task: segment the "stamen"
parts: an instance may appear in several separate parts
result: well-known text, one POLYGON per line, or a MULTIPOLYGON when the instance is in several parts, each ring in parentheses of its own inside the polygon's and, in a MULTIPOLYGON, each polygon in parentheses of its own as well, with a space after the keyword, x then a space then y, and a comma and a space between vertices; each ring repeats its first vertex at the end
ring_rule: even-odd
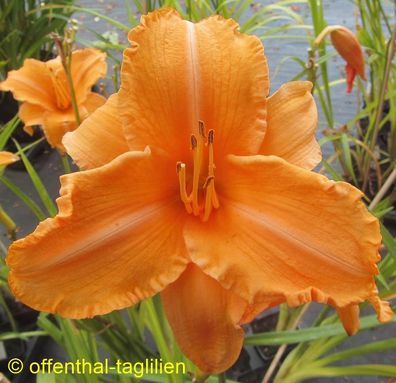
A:
POLYGON ((208 149, 209 153, 208 172, 209 176, 214 177, 214 167, 215 169, 214 160, 214 153, 213 149, 214 137, 214 131, 212 130, 210 130, 208 136, 208 149))
POLYGON ((204 184, 202 188, 205 190, 210 184, 210 182, 214 180, 214 177, 212 176, 208 176, 206 179, 204 184))
POLYGON ((194 150, 197 146, 197 140, 195 136, 193 135, 191 135, 191 149, 194 150))
POLYGON ((193 155, 193 163, 194 167, 193 174, 193 182, 192 191, 190 197, 191 202, 192 200, 192 206, 194 215, 198 216, 199 214, 198 193, 199 189, 199 179, 202 165, 204 144, 205 144, 205 130, 203 122, 199 120, 198 126, 199 134, 198 139, 193 135, 191 139, 192 143, 193 155))
POLYGON ((209 129, 208 136, 208 144, 213 144, 214 142, 214 131, 212 128, 210 131, 209 129))
POLYGON ((215 192, 214 182, 213 184, 213 189, 212 200, 213 208, 218 209, 220 205, 219 202, 216 191, 215 192))
POLYGON ((188 197, 186 187, 186 165, 182 162, 177 162, 177 171, 179 180, 180 196, 188 213, 192 213, 196 216, 200 216, 201 220, 207 222, 213 209, 219 208, 219 202, 215 188, 215 182, 214 145, 214 130, 209 130, 206 137, 204 122, 198 121, 198 134, 191 134, 191 148, 193 152, 193 163, 192 186, 191 192, 188 197), (203 185, 200 187, 202 165, 204 164, 203 155, 208 155, 208 174, 203 185), (199 193, 203 193, 205 197, 203 203, 199 204, 199 193))
MULTIPOLYGON (((209 177, 213 178, 214 181, 214 172, 215 168, 214 159, 214 150, 213 146, 214 142, 214 130, 210 130, 208 133, 208 146, 209 156, 208 173, 209 177)), ((209 186, 207 193, 211 195, 211 206, 213 206, 216 210, 219 206, 219 203, 215 189, 215 186, 213 181, 209 186)))
POLYGON ((53 86, 54 91, 55 93, 57 106, 61 109, 65 109, 69 107, 71 103, 71 98, 67 83, 62 81, 62 79, 58 74, 54 68, 50 66, 49 68, 50 76, 53 86))
POLYGON ((212 202, 212 197, 214 190, 214 177, 208 177, 205 182, 204 186, 206 189, 205 201, 204 214, 202 220, 204 223, 208 220, 212 210, 213 205, 212 202))
POLYGON ((199 135, 203 137, 204 139, 205 137, 205 129, 203 121, 199 121, 198 124, 199 131, 199 135))
POLYGON ((186 166, 183 162, 178 162, 176 166, 177 171, 179 179, 179 183, 180 195, 181 199, 184 204, 187 211, 190 215, 192 212, 192 210, 189 198, 188 198, 186 190, 186 166))

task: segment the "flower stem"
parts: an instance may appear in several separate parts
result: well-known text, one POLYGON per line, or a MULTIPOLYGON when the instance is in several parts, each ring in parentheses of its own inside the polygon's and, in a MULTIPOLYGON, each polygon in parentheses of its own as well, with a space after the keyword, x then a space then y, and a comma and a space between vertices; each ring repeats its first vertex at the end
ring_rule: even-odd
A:
POLYGON ((308 52, 308 60, 306 64, 306 68, 308 72, 308 80, 312 82, 313 86, 312 87, 311 93, 313 94, 315 89, 317 76, 316 70, 317 71, 316 57, 316 53, 315 49, 309 47, 308 52))
POLYGON ((369 210, 373 210, 376 206, 382 199, 391 186, 395 183, 396 179, 396 166, 394 166, 393 170, 389 176, 386 181, 376 195, 371 202, 369 206, 369 210))
POLYGON ((71 74, 71 55, 67 63, 64 63, 64 68, 66 75, 69 87, 70 88, 71 100, 72 105, 76 120, 77 126, 81 125, 81 120, 79 112, 78 107, 73 80, 71 74))
POLYGON ((63 165, 65 175, 66 174, 68 174, 72 172, 71 169, 67 154, 61 154, 62 165, 63 165))
MULTIPOLYGON (((66 40, 65 46, 62 42, 61 39, 57 34, 53 33, 51 35, 58 49, 61 60, 62 65, 64 69, 70 92, 72 107, 75 115, 77 126, 81 125, 81 120, 78 108, 77 100, 73 81, 71 73, 72 53, 72 46, 74 39, 74 31, 71 31, 71 35, 66 40)), ((65 33, 69 32, 66 29, 65 33)))
MULTIPOLYGON (((164 334, 155 305, 152 299, 147 299, 144 303, 146 309, 148 320, 149 327, 159 351, 161 358, 166 362, 172 362, 173 360, 172 356, 167 343, 165 334, 164 334)), ((177 375, 168 375, 168 378, 171 383, 178 383, 181 379, 181 377, 177 375)))
MULTIPOLYGON (((280 346, 275 355, 262 381, 262 383, 269 383, 270 380, 277 366, 285 352, 287 348, 288 344, 282 344, 284 345, 280 346)), ((288 330, 293 330, 297 327, 307 310, 310 305, 306 304, 301 310, 300 312, 287 329, 288 330)))
POLYGON ((17 227, 15 223, 2 207, 0 204, 0 221, 6 228, 9 236, 12 241, 14 241, 16 238, 16 229, 17 227))
MULTIPOLYGON (((385 66, 383 79, 380 90, 379 99, 377 106, 373 135, 369 145, 370 150, 374 151, 377 141, 380 128, 380 125, 382 118, 383 109, 388 82, 391 73, 393 58, 396 52, 396 23, 389 43, 389 47, 386 64, 385 66)), ((362 191, 364 192, 367 186, 369 179, 370 162, 370 157, 366 156, 363 167, 363 180, 362 191)))

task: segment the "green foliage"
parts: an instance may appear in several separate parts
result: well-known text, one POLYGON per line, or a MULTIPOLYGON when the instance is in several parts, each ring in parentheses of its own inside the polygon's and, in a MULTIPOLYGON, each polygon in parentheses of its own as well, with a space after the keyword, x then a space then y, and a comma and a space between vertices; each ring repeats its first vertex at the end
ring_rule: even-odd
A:
POLYGON ((52 50, 52 44, 48 34, 51 32, 56 32, 62 34, 63 29, 71 15, 71 11, 63 7, 73 4, 74 0, 48 0, 44 2, 37 0, 0 0, 0 80, 4 79, 8 71, 21 67, 25 58, 45 58, 52 50), (61 5, 62 7, 55 9, 44 9, 40 3, 61 5))

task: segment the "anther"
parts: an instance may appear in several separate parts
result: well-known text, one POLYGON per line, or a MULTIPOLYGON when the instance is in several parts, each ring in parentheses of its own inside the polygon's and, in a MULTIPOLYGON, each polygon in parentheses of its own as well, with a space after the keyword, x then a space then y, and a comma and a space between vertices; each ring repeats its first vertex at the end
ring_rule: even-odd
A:
POLYGON ((197 146, 198 142, 197 144, 197 140, 195 136, 196 135, 191 135, 191 146, 192 150, 195 150, 197 146))
POLYGON ((197 137, 191 138, 191 142, 193 149, 193 163, 194 167, 193 172, 193 182, 192 189, 190 197, 190 201, 192 202, 192 207, 194 215, 198 216, 200 212, 198 198, 199 182, 199 178, 203 161, 203 152, 205 144, 205 129, 203 121, 199 121, 198 126, 199 136, 197 137))
POLYGON ((213 176, 209 176, 206 180, 204 186, 204 187, 206 191, 205 199, 204 214, 202 218, 203 223, 204 222, 208 221, 209 218, 213 207, 213 194, 215 193, 214 186, 214 178, 213 176))
POLYGON ((208 176, 205 181, 202 187, 204 188, 202 189, 206 189, 209 186, 212 181, 214 181, 214 176, 208 176))
POLYGON ((219 202, 216 191, 215 184, 214 143, 214 130, 212 129, 206 132, 203 121, 198 121, 198 133, 192 134, 190 138, 193 160, 193 172, 191 182, 191 192, 187 196, 186 177, 186 165, 182 162, 177 162, 176 167, 179 180, 180 194, 181 199, 185 206, 187 212, 196 216, 200 216, 202 221, 208 221, 213 209, 219 208, 219 202), (207 160, 208 172, 204 184, 200 186, 202 168, 205 163, 204 158, 205 153, 208 157, 207 160), (200 205, 199 196, 202 191, 204 195, 204 203, 200 205))
POLYGON ((208 135, 208 144, 213 144, 214 142, 214 130, 210 129, 212 130, 209 130, 208 135))
POLYGON ((205 137, 205 127, 203 121, 199 121, 198 126, 198 128, 200 136, 205 137))

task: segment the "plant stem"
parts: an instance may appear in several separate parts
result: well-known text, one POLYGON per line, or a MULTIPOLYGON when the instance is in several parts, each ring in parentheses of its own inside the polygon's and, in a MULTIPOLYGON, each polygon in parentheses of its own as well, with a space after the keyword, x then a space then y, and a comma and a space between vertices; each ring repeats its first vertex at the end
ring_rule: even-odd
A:
MULTIPOLYGON (((389 49, 382 83, 381 84, 379 99, 376 112, 373 135, 369 145, 370 150, 373 152, 377 141, 380 128, 380 124, 382 119, 383 106, 384 104, 387 87, 392 67, 392 63, 396 50, 396 24, 395 24, 389 45, 389 49)), ((369 167, 371 160, 366 156, 363 168, 363 185, 362 187, 363 193, 367 187, 369 179, 369 167)))
MULTIPOLYGON (((270 380, 278 364, 281 359, 287 348, 288 344, 283 344, 277 351, 264 377, 262 381, 262 383, 269 383, 270 380)), ((310 304, 306 304, 302 309, 298 315, 288 328, 287 330, 294 330, 298 325, 302 318, 306 312, 310 304)))
POLYGON ((283 331, 285 328, 287 324, 287 322, 289 318, 289 309, 287 305, 288 304, 283 304, 279 306, 279 314, 277 323, 276 327, 276 331, 283 331))
POLYGON ((12 241, 16 241, 16 229, 17 227, 15 223, 2 207, 0 204, 0 221, 6 228, 9 236, 12 241))
POLYGON ((67 154, 61 154, 61 158, 64 170, 64 173, 67 174, 71 173, 71 169, 67 154))
MULTIPOLYGON (((153 336, 159 351, 161 358, 166 362, 172 362, 173 360, 169 347, 166 340, 166 336, 163 332, 162 326, 159 319, 158 314, 156 310, 155 305, 152 299, 148 299, 144 302, 147 312, 148 322, 150 330, 153 336)), ((181 380, 181 377, 177 375, 168 375, 168 378, 171 383, 176 383, 181 380)))
POLYGON ((312 82, 313 86, 312 87, 311 93, 313 94, 315 89, 316 81, 317 74, 316 73, 317 68, 315 56, 315 51, 313 48, 309 48, 308 51, 308 60, 306 64, 306 68, 308 73, 308 80, 312 82))
MULTIPOLYGON (((0 291, 0 304, 5 312, 7 316, 11 326, 12 331, 17 332, 18 330, 17 325, 11 311, 10 310, 8 306, 4 297, 0 291)), ((1 383, 1 379, 0 382, 1 383)))
POLYGON ((369 205, 369 210, 373 210, 376 206, 382 199, 389 189, 394 183, 396 180, 396 165, 393 170, 383 185, 369 205))
POLYGON ((68 83, 70 90, 72 107, 76 118, 77 127, 81 124, 81 120, 79 112, 78 107, 73 80, 71 74, 71 56, 68 61, 68 63, 64 63, 64 67, 68 83))
POLYGON ((53 39, 58 49, 58 52, 60 56, 62 65, 64 70, 69 87, 72 107, 75 115, 77 127, 81 124, 81 120, 78 108, 77 100, 73 81, 71 73, 72 53, 71 48, 72 50, 72 44, 68 43, 66 49, 58 35, 52 34, 53 39))

